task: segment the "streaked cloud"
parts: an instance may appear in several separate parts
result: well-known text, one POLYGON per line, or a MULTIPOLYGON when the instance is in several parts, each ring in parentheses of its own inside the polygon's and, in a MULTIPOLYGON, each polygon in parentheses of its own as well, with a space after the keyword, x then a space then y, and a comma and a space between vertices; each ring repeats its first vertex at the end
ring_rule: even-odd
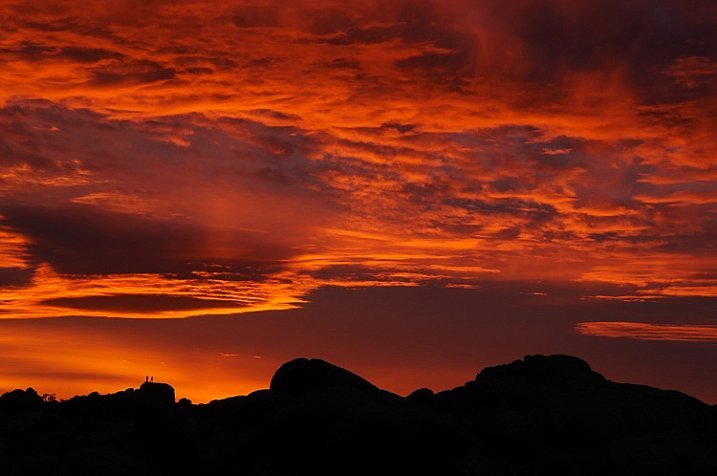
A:
POLYGON ((577 331, 584 335, 602 337, 657 341, 694 342, 717 343, 717 325, 675 324, 660 324, 633 322, 583 322, 576 325, 577 331))
POLYGON ((0 306, 5 317, 36 317, 72 314, 161 317, 299 306, 308 292, 323 286, 479 286, 487 281, 529 280, 620 285, 611 297, 629 299, 717 295, 717 182, 715 4, 702 1, 572 2, 561 0, 489 2, 448 1, 344 2, 282 2, 103 2, 82 7, 67 2, 5 2, 0 57, 0 281, 6 285, 0 306))

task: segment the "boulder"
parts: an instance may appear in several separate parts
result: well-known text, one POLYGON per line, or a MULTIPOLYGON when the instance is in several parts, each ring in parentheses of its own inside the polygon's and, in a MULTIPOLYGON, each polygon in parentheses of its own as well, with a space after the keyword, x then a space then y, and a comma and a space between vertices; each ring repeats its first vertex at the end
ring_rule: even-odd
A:
POLYGON ((0 396, 0 410, 6 414, 13 414, 22 411, 30 411, 37 410, 43 406, 43 400, 33 388, 29 388, 25 390, 17 389, 0 396))
POLYGON ((162 405, 173 405, 175 402, 175 390, 171 385, 164 383, 144 382, 136 393, 139 397, 145 400, 162 405))
POLYGON ((292 395, 298 395, 308 391, 333 387, 351 387, 365 392, 374 393, 380 390, 364 379, 349 371, 320 359, 313 359, 299 358, 283 364, 275 373, 271 380, 270 389, 283 392, 292 395))
POLYGON ((574 356, 562 355, 528 355, 522 360, 517 360, 510 363, 486 368, 479 372, 475 380, 478 381, 506 377, 521 377, 558 378, 604 380, 601 375, 593 371, 587 362, 574 356))

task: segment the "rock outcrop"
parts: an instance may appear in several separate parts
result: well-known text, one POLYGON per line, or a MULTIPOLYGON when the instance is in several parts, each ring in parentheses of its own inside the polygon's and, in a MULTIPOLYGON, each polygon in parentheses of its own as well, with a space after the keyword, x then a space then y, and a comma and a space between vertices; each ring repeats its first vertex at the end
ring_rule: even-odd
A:
POLYGON ((171 405, 175 403, 175 393, 174 389, 171 385, 164 383, 144 382, 137 391, 137 395, 154 404, 161 405, 171 405))
POLYGON ((297 358, 284 364, 276 371, 271 380, 270 390, 280 391, 292 395, 299 395, 308 391, 336 387, 350 387, 368 393, 375 392, 379 389, 366 380, 351 372, 320 359, 297 358))
POLYGON ((572 356, 528 356, 521 360, 482 370, 474 379, 455 389, 435 393, 425 387, 404 398, 380 389, 358 375, 319 359, 296 359, 281 366, 273 377, 269 389, 199 405, 183 400, 175 404, 174 388, 166 384, 150 383, 110 395, 92 394, 63 401, 44 400, 33 390, 15 390, 0 397, 0 475, 249 475, 260 476, 402 474, 455 475, 717 475, 717 409, 681 393, 637 385, 611 382, 592 370, 586 362, 572 356))

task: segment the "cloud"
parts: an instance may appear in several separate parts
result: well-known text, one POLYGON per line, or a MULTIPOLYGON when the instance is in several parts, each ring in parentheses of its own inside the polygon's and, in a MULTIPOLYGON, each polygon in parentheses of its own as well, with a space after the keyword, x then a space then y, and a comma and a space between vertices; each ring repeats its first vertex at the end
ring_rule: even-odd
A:
POLYGON ((170 80, 176 77, 174 69, 164 67, 158 63, 150 61, 118 61, 106 65, 101 68, 95 68, 91 72, 88 84, 95 87, 120 87, 140 85, 170 80))
POLYGON ((185 263, 192 260, 194 251, 201 243, 200 231, 184 223, 120 213, 108 212, 100 208, 81 205, 69 205, 62 207, 6 206, 1 207, 6 224, 30 240, 28 251, 34 261, 49 263, 59 272, 70 274, 92 274, 162 272, 180 272, 186 269, 185 263))
POLYGON ((0 285, 4 287, 23 286, 30 284, 33 273, 31 269, 27 268, 0 267, 0 285))
POLYGON ((280 22, 279 15, 275 6, 265 5, 246 5, 238 7, 233 19, 234 24, 241 28, 254 28, 275 27, 280 26, 280 22))
POLYGON ((690 342, 717 343, 717 325, 681 324, 660 324, 629 322, 583 322, 576 325, 577 332, 585 335, 602 337, 657 341, 690 342))
POLYGON ((72 63, 96 63, 105 60, 122 58, 124 55, 120 53, 106 49, 81 46, 67 46, 57 47, 26 42, 14 48, 6 48, 0 49, 0 57, 4 57, 11 60, 37 63, 38 62, 50 62, 58 60, 63 60, 72 63))
POLYGON ((717 280, 691 278, 714 269, 716 190, 714 96, 714 6, 708 2, 587 1, 577 4, 563 0, 342 2, 318 2, 153 2, 132 7, 112 2, 92 5, 7 3, 8 18, 0 54, 5 63, 0 80, 0 228, 12 236, 0 257, 8 282, 26 283, 8 306, 19 316, 18 302, 38 302, 43 278, 92 296, 119 276, 132 286, 119 294, 147 295, 147 287, 131 280, 133 274, 178 293, 184 279, 197 281, 190 298, 213 300, 225 288, 257 297, 258 306, 284 306, 322 285, 474 285, 489 275, 492 280, 606 281, 630 287, 617 295, 657 298, 678 293, 713 295, 717 280))
POLYGON ((251 302, 243 302, 225 301, 182 296, 155 294, 150 295, 134 294, 124 295, 90 296, 57 298, 42 301, 38 304, 46 306, 105 312, 111 314, 117 312, 143 314, 161 311, 174 311, 178 312, 202 309, 225 308, 235 306, 238 310, 247 306, 251 302))

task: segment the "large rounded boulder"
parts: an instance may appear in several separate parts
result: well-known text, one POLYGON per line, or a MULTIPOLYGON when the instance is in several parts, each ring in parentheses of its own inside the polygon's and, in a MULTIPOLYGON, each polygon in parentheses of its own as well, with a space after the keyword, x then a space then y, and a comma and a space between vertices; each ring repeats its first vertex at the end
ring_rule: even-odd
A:
POLYGON ((335 387, 349 387, 366 392, 373 393, 380 390, 364 379, 349 371, 320 359, 297 358, 284 364, 275 372, 270 384, 270 390, 283 392, 292 395, 299 395, 311 390, 335 387))

